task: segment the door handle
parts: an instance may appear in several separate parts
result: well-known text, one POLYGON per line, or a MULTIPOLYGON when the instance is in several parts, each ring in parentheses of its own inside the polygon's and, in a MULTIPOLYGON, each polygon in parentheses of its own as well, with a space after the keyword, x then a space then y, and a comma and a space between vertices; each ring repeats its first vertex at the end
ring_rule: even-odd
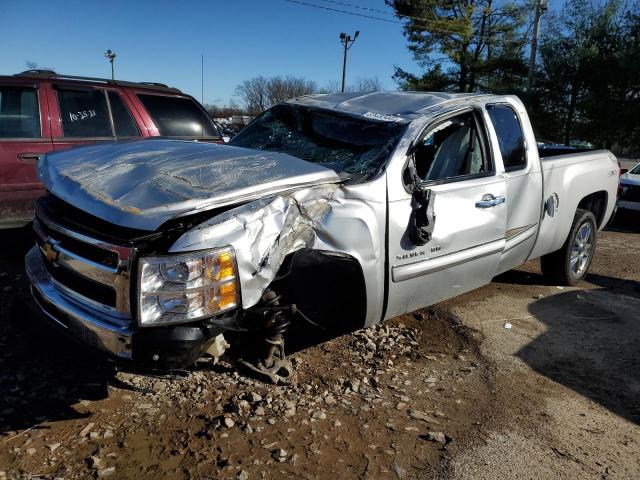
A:
POLYGON ((36 163, 39 159, 42 154, 38 153, 33 153, 27 152, 25 153, 21 153, 17 154, 17 157, 19 161, 26 163, 36 163))
POLYGON ((506 202, 505 196, 499 196, 495 197, 494 195, 490 194, 485 194, 480 201, 475 203, 476 208, 484 209, 491 208, 495 206, 506 202))

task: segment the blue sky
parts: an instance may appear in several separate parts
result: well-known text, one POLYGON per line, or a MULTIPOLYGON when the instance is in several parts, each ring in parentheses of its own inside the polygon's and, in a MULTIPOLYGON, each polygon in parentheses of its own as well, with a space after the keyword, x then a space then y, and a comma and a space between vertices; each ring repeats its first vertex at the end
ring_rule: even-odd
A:
MULTIPOLYGON (((235 86, 244 80, 257 75, 291 74, 314 80, 321 86, 341 79, 342 53, 338 35, 342 30, 350 34, 359 29, 362 34, 349 53, 348 79, 378 76, 387 90, 397 88, 391 77, 394 64, 410 70, 417 70, 401 33, 401 25, 318 9, 281 0, 190 1, 135 0, 125 1, 56 1, 2 0, 0 4, 0 74, 12 74, 25 70, 27 61, 54 68, 58 73, 106 77, 110 76, 110 65, 103 55, 107 47, 117 52, 116 77, 125 80, 163 82, 200 98, 201 54, 204 54, 204 103, 226 104, 232 98, 235 86)), ((347 3, 392 12, 381 0, 340 0, 347 3)), ((329 7, 344 8, 334 3, 319 0, 300 0, 329 7)), ((393 20, 392 16, 352 9, 357 12, 372 14, 393 20)))

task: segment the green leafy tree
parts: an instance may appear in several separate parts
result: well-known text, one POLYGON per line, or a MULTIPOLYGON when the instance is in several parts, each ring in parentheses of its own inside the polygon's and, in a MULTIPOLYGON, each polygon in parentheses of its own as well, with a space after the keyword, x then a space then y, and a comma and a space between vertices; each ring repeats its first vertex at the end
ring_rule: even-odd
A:
POLYGON ((632 4, 636 9, 615 0, 600 4, 594 4, 588 0, 568 0, 560 15, 550 19, 542 39, 536 91, 527 98, 538 135, 546 139, 567 144, 576 139, 587 140, 601 147, 612 148, 619 152, 638 149, 640 132, 640 20, 637 11, 638 3, 632 4))
POLYGON ((528 38, 523 29, 532 8, 523 8, 530 5, 515 1, 477 0, 385 0, 394 10, 397 16, 405 22, 403 31, 415 60, 424 70, 423 75, 415 75, 396 67, 394 78, 403 89, 422 90, 443 90, 463 92, 513 90, 514 84, 520 86, 528 70, 522 54, 528 38))

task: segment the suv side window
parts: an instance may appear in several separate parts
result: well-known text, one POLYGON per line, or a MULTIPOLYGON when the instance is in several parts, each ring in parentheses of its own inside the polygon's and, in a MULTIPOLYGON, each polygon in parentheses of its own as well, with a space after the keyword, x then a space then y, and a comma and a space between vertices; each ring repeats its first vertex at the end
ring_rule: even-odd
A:
POLYGON ((63 132, 64 137, 112 137, 112 131, 108 108, 105 95, 103 90, 75 90, 58 88, 57 92, 59 103, 63 132))
POLYGON ((212 137, 219 138, 219 134, 207 114, 195 102, 188 98, 175 97, 147 94, 137 94, 158 129, 161 136, 194 138, 201 137, 212 137))
POLYGON ((435 181, 475 175, 491 172, 492 168, 483 152, 476 120, 472 111, 446 120, 432 128, 421 140, 414 151, 416 173, 423 181, 435 181))
POLYGON ((108 94, 114 126, 115 134, 118 137, 124 137, 141 136, 134 120, 119 94, 113 91, 109 91, 108 94))
POLYGON ((41 138, 40 117, 37 92, 35 88, 15 86, 0 86, 0 138, 41 138))
POLYGON ((510 106, 502 104, 493 104, 486 107, 497 136, 500 150, 504 165, 506 171, 513 171, 525 168, 527 164, 527 160, 524 136, 522 128, 518 117, 516 113, 510 106))

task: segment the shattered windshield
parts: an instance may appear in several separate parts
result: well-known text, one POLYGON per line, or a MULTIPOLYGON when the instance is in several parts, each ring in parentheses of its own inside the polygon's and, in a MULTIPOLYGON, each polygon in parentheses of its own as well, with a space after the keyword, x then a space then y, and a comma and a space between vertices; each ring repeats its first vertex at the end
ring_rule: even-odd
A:
POLYGON ((406 127, 406 123, 368 120, 341 114, 332 111, 287 104, 282 104, 274 107, 264 113, 231 140, 230 145, 253 149, 280 152, 311 162, 316 163, 340 173, 368 176, 378 171, 387 160, 406 127))

